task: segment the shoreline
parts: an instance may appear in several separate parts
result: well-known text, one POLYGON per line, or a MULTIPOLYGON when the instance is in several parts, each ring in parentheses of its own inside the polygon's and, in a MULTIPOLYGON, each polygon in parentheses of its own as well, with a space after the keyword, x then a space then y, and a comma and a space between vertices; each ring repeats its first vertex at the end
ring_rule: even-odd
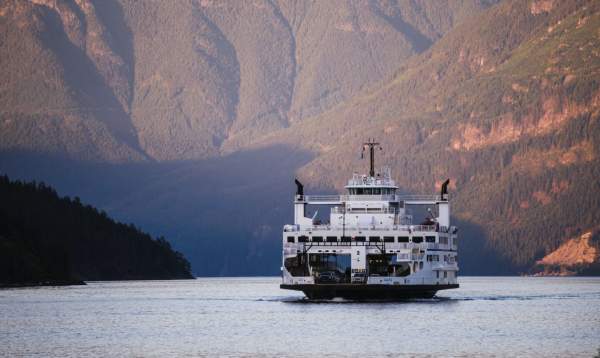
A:
POLYGON ((59 280, 57 281, 51 281, 33 282, 11 283, 10 284, 6 283, 0 283, 0 289, 13 288, 39 287, 50 286, 67 286, 86 285, 85 281, 77 280, 68 281, 64 280, 59 280))

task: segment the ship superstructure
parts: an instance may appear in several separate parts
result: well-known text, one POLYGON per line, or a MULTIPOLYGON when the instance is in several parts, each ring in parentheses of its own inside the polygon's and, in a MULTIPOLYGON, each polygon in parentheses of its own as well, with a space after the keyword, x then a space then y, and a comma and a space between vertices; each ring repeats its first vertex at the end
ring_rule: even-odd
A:
POLYGON ((369 139, 362 147, 369 151, 370 166, 369 175, 354 174, 345 187, 347 192, 342 195, 305 195, 303 185, 296 179, 297 190, 294 202, 294 223, 283 227, 283 259, 281 288, 303 291, 309 299, 339 297, 356 299, 422 297, 433 297, 438 290, 457 288, 457 227, 451 226, 448 190, 449 179, 442 183, 440 195, 400 195, 389 168, 382 169, 380 173, 375 173, 374 156, 379 144, 369 139), (308 207, 318 209, 329 208, 329 220, 318 220, 316 213, 308 218, 308 207), (413 223, 413 208, 425 214, 425 218, 418 224, 413 223))

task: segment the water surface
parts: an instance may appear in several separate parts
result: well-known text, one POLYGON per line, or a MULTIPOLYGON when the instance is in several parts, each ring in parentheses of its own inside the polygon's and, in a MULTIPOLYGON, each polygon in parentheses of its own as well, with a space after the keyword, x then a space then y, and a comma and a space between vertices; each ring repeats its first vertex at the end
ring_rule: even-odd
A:
POLYGON ((151 357, 174 356, 253 356, 270 357, 293 356, 307 357, 398 356, 530 356, 593 357, 600 347, 600 278, 533 278, 461 277, 459 289, 439 292, 435 299, 369 303, 339 300, 311 302, 303 299, 301 293, 279 290, 279 278, 217 278, 176 281, 93 282, 85 286, 28 288, 0 290, 0 356, 138 356, 151 357))

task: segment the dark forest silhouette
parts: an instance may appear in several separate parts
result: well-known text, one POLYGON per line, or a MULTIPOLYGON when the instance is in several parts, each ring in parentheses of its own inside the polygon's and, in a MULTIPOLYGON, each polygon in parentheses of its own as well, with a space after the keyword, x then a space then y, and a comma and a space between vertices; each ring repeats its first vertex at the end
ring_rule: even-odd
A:
POLYGON ((181 279, 192 278, 189 263, 182 254, 172 249, 169 243, 162 236, 155 240, 132 224, 128 225, 114 221, 105 212, 81 203, 79 198, 59 197, 54 189, 43 183, 12 181, 6 176, 0 176, 0 285, 68 284, 91 280, 164 279, 181 279))

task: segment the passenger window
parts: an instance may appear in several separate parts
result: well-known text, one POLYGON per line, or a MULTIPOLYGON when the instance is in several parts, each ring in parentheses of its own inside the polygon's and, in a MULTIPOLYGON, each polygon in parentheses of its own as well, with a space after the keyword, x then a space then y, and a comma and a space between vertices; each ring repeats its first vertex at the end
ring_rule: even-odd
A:
POLYGON ((384 238, 384 242, 388 242, 393 243, 394 241, 394 237, 386 236, 384 238))
POLYGON ((308 242, 308 237, 304 236, 300 236, 298 239, 298 242, 308 242))
POLYGON ((293 243, 295 242, 295 238, 293 236, 289 236, 288 238, 287 236, 287 242, 289 243, 293 243))
POLYGON ((398 242, 402 243, 406 243, 409 242, 409 237, 403 236, 399 236, 398 238, 398 242))
POLYGON ((416 243, 422 243, 423 241, 423 237, 418 236, 414 236, 412 239, 413 242, 416 243))
POLYGON ((435 241, 435 236, 426 236, 426 242, 431 243, 435 243, 436 239, 435 241))
POLYGON ((313 236, 312 239, 313 242, 323 242, 323 237, 317 236, 313 236))
POLYGON ((336 242, 338 241, 337 238, 338 237, 329 236, 326 238, 327 242, 336 242))

